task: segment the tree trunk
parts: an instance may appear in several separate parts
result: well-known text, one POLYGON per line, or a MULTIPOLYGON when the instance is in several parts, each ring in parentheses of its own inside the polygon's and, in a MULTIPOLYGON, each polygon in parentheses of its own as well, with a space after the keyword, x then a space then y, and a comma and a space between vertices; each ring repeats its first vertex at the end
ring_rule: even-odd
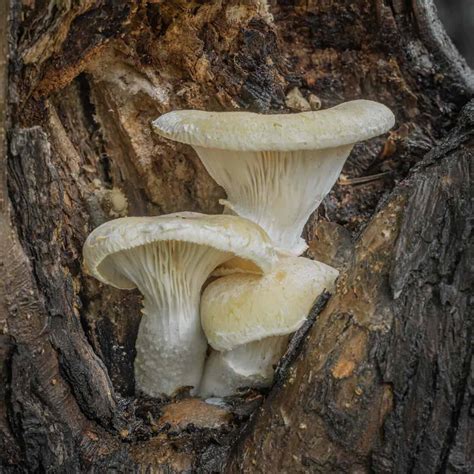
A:
POLYGON ((473 472, 472 446, 472 312, 469 307, 473 280, 472 210, 474 123, 474 76, 443 31, 431 0, 341 0, 117 1, 105 0, 51 1, 14 0, 0 3, 0 265, 3 270, 0 288, 0 466, 2 472, 473 472), (356 146, 337 185, 305 228, 311 256, 342 269, 335 294, 318 300, 305 326, 296 334, 278 368, 275 386, 266 394, 249 391, 222 408, 194 399, 157 400, 135 395, 133 373, 134 345, 140 317, 139 293, 116 290, 83 275, 80 250, 88 233, 100 223, 119 216, 153 215, 185 210, 219 214, 223 191, 209 177, 191 148, 153 135, 150 120, 173 109, 194 108, 209 110, 247 109, 264 113, 326 107, 354 98, 370 98, 384 103, 394 110, 398 125, 387 135, 356 146))

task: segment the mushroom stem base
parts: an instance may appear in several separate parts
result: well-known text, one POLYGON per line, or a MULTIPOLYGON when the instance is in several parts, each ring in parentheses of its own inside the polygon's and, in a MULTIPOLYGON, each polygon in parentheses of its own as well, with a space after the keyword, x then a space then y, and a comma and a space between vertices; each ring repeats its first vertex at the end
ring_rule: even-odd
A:
POLYGON ((289 335, 269 337, 261 340, 242 345, 230 351, 222 352, 213 350, 206 363, 203 378, 199 390, 199 395, 205 398, 213 396, 222 397, 232 395, 241 387, 260 388, 269 386, 273 380, 274 368, 285 351, 288 344, 289 335))
POLYGON ((137 355, 135 362, 135 379, 137 388, 150 396, 172 395, 178 389, 182 387, 198 387, 202 375, 207 343, 199 322, 198 302, 195 302, 195 308, 184 309, 180 314, 175 312, 169 315, 164 314, 164 310, 156 310, 150 313, 148 309, 149 305, 145 305, 144 313, 136 340, 137 355), (163 324, 164 319, 170 323, 166 328, 163 324), (184 324, 187 320, 188 324, 184 324))

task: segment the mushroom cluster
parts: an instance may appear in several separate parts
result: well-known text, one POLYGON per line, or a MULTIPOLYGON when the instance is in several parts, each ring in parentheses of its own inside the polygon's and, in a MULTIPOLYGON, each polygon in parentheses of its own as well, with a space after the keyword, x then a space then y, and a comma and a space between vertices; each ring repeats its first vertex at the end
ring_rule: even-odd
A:
POLYGON ((193 393, 206 397, 231 395, 240 387, 266 387, 272 382, 274 367, 286 349, 290 335, 301 326, 316 298, 325 290, 332 290, 338 271, 324 264, 300 256, 307 247, 301 235, 305 222, 333 186, 354 144, 388 131, 394 125, 394 115, 383 104, 359 99, 327 110, 281 115, 265 115, 243 112, 176 111, 161 116, 153 124, 155 131, 165 137, 193 146, 209 173, 227 192, 224 215, 210 215, 186 212, 154 217, 129 217, 112 220, 95 229, 86 240, 83 251, 85 271, 102 282, 123 289, 138 288, 143 297, 143 314, 136 342, 135 377, 137 388, 151 396, 173 395, 180 387, 189 387, 193 393), (202 293, 203 285, 211 275, 212 280, 202 293), (206 359, 208 343, 212 348, 206 359))

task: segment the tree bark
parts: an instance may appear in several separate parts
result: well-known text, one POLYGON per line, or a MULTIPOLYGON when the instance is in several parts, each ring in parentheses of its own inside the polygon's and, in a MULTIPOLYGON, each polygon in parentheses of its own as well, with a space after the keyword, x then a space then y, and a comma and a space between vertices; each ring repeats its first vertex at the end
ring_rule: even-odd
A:
POLYGON ((472 309, 472 218, 474 102, 468 102, 474 91, 474 76, 442 30, 431 0, 291 1, 238 0, 208 2, 185 0, 40 2, 25 0, 0 3, 0 213, 0 424, 0 469, 12 472, 472 472, 472 309), (107 220, 125 215, 153 215, 185 210, 218 213, 223 192, 211 179, 190 147, 154 137, 149 122, 166 111, 183 108, 214 110, 248 109, 264 113, 326 107, 361 96, 383 102, 395 112, 398 124, 390 134, 356 146, 337 185, 305 228, 310 255, 342 269, 335 295, 318 300, 306 325, 295 336, 278 369, 275 385, 266 395, 251 391, 220 409, 196 399, 157 400, 135 395, 133 373, 134 343, 140 318, 139 293, 115 290, 83 275, 80 250, 89 231, 107 220))

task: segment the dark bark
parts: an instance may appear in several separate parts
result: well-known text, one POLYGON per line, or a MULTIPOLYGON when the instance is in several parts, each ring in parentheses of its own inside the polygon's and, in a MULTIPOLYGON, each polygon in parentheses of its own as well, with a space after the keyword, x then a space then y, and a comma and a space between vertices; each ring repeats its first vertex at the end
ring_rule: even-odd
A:
POLYGON ((0 287, 0 469, 6 472, 133 472, 153 469, 162 472, 203 471, 227 471, 278 472, 472 472, 472 440, 472 319, 467 301, 472 292, 471 206, 473 105, 466 106, 455 125, 460 109, 474 93, 472 72, 454 50, 432 10, 432 1, 263 1, 195 2, 182 0, 129 2, 125 1, 33 2, 11 2, 9 18, 0 3, 0 65, 6 63, 7 40, 10 48, 8 97, 5 68, 0 66, 0 139, 7 150, 0 163, 0 263, 3 275, 0 287), (280 364, 275 385, 268 394, 250 392, 219 409, 195 400, 155 400, 135 396, 133 374, 134 343, 140 316, 140 295, 103 286, 81 272, 81 247, 89 231, 106 220, 123 215, 151 215, 183 210, 217 213, 223 191, 211 181, 191 148, 158 138, 151 133, 150 120, 176 107, 221 110, 244 108, 262 112, 288 110, 286 96, 296 86, 310 104, 328 106, 361 96, 386 103, 396 112, 397 126, 390 134, 355 147, 341 179, 306 228, 310 254, 343 270, 336 293, 322 310, 322 300, 280 364), (114 209, 113 192, 127 197, 127 207, 114 209), (8 162, 8 206, 6 202, 5 167, 8 162))

